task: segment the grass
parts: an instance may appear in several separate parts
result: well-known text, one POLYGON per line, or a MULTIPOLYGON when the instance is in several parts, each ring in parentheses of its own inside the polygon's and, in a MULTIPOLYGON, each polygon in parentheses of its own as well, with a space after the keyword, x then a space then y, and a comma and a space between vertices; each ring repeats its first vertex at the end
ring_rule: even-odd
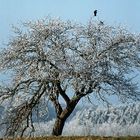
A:
POLYGON ((140 137, 134 137, 130 136, 124 137, 106 137, 92 136, 84 136, 86 137, 82 136, 66 136, 54 137, 48 136, 50 137, 41 137, 27 138, 23 138, 9 139, 7 140, 140 140, 140 137))

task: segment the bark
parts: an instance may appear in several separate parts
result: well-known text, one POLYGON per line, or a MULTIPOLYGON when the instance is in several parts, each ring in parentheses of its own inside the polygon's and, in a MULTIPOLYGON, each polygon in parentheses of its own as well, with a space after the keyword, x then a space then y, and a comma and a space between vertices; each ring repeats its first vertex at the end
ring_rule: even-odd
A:
POLYGON ((78 101, 81 99, 79 98, 77 99, 71 100, 70 102, 64 110, 63 110, 59 116, 57 113, 57 117, 53 128, 52 135, 57 136, 61 135, 63 130, 64 125, 66 120, 71 114, 75 108, 78 103, 78 101))
POLYGON ((60 119, 58 116, 57 118, 54 125, 52 133, 52 135, 57 136, 61 135, 62 133, 65 122, 65 120, 64 119, 60 119))

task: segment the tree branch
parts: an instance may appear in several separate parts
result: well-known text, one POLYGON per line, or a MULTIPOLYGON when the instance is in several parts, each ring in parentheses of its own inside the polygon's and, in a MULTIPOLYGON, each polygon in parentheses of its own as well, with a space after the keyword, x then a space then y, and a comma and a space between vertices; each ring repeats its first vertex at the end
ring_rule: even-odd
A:
POLYGON ((58 82, 57 85, 57 87, 61 96, 62 96, 66 103, 69 104, 70 100, 70 99, 65 92, 61 87, 60 82, 58 82))
POLYGON ((60 116, 63 110, 58 100, 55 96, 51 95, 49 97, 52 102, 54 105, 57 116, 58 118, 60 116))

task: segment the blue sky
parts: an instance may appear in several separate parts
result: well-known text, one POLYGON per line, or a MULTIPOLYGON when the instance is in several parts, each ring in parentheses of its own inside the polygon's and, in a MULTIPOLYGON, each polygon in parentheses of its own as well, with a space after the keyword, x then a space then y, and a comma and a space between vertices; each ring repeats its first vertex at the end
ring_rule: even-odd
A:
POLYGON ((20 25, 21 21, 24 21, 40 19, 50 15, 53 17, 59 17, 64 20, 68 19, 84 23, 87 22, 93 13, 93 12, 96 8, 98 11, 98 19, 103 20, 105 23, 113 25, 121 25, 125 26, 130 30, 134 32, 140 32, 140 0, 0 0, 0 46, 3 42, 7 42, 8 39, 12 32, 11 30, 11 26, 12 24, 16 25, 20 25))

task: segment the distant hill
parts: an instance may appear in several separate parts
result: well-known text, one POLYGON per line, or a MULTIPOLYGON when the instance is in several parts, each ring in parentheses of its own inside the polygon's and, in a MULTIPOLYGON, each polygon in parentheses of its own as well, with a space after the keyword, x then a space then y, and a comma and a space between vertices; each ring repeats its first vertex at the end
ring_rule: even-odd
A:
POLYGON ((4 111, 4 107, 2 106, 0 106, 0 121, 2 119, 4 111))
POLYGON ((80 121, 80 123, 84 123, 88 120, 90 120, 94 125, 97 124, 110 123, 108 124, 115 123, 121 125, 121 126, 128 125, 136 123, 140 124, 140 104, 132 104, 127 106, 123 106, 112 108, 114 107, 106 109, 99 108, 101 107, 94 109, 96 108, 91 107, 87 108, 82 109, 84 110, 79 110, 76 115, 71 119, 79 119, 80 121))
MULTIPOLYGON (((116 107, 114 109, 113 107, 109 108, 93 107, 87 107, 80 109, 80 107, 75 110, 74 114, 72 114, 66 123, 64 128, 63 135, 89 135, 118 136, 124 136, 128 135, 135 136, 140 136, 140 103, 138 104, 134 104, 116 107)), ((40 124, 35 124, 37 129, 36 135, 50 135, 51 133, 54 122, 53 116, 52 118, 53 119, 45 123, 40 122, 40 124)))
POLYGON ((94 135, 113 136, 132 135, 137 136, 135 135, 139 135, 140 137, 140 103, 138 104, 133 104, 125 106, 106 108, 103 109, 99 107, 96 108, 92 107, 85 108, 81 110, 77 111, 76 115, 65 125, 64 135, 67 135, 68 132, 72 134, 70 135, 78 135, 76 134, 83 135, 94 135), (71 131, 69 128, 71 128, 72 127, 71 131), (74 130, 75 127, 75 132, 74 130))
MULTIPOLYGON (((64 128, 63 135, 93 135, 114 136, 122 136, 127 135, 136 136, 140 136, 140 103, 136 104, 134 104, 116 107, 107 108, 95 107, 86 107, 81 109, 81 107, 78 107, 70 117, 67 121, 64 128)), ((55 112, 51 105, 49 110, 50 112, 49 116, 48 114, 41 117, 39 122, 38 124, 37 118, 34 117, 36 132, 33 134, 38 136, 43 135, 50 135, 52 130, 53 124, 54 124, 55 112)), ((0 114, 4 113, 2 113, 4 109, 3 107, 0 107, 0 114)), ((1 118, 3 117, 0 115, 0 119, 1 118)))

